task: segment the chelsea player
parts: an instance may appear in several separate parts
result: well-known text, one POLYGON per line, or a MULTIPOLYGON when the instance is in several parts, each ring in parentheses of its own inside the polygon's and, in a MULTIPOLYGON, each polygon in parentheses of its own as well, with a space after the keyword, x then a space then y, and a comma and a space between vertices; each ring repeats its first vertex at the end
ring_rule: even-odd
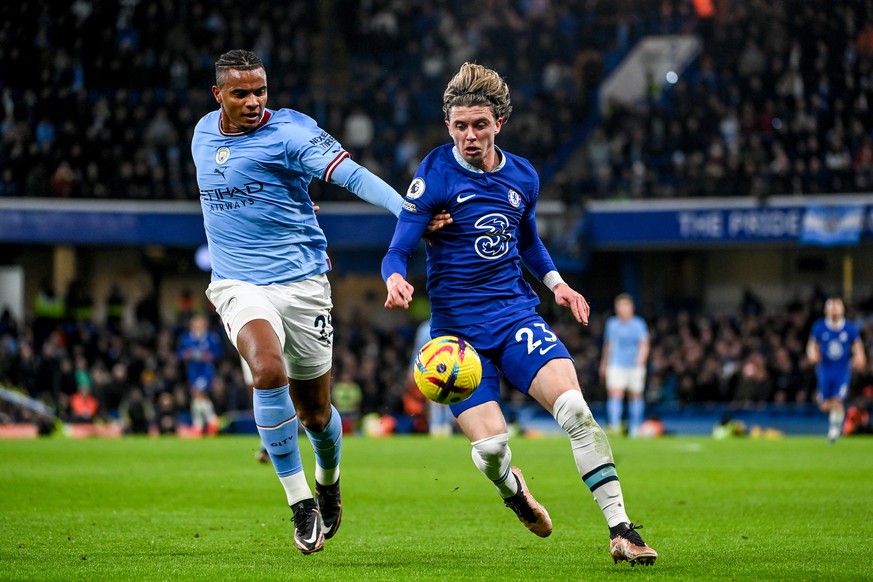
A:
POLYGON ((824 310, 825 317, 816 321, 813 325, 807 347, 807 356, 812 363, 817 364, 817 398, 821 411, 827 414, 829 420, 828 441, 833 444, 840 435, 845 417, 845 400, 848 394, 852 366, 861 371, 866 367, 866 355, 857 325, 845 320, 845 305, 840 297, 833 297, 826 300, 824 310))
MULTIPOLYGON (((331 269, 326 240, 307 190, 312 177, 343 186, 361 198, 398 216, 403 200, 389 185, 352 160, 339 143, 307 116, 291 109, 267 110, 267 75, 261 59, 251 51, 233 50, 221 55, 215 65, 215 85, 211 89, 219 109, 205 115, 196 125, 191 145, 212 266, 212 280, 206 293, 222 319, 226 333, 252 371, 254 421, 293 511, 295 545, 304 555, 321 550, 325 539, 334 536, 341 523, 342 508, 339 484, 342 429, 340 416, 329 400, 332 357, 331 293, 326 273, 331 269), (315 451, 315 499, 305 478, 298 444, 298 418, 315 451)), ((433 229, 440 228, 440 217, 435 217, 433 229)))
POLYGON ((471 442, 473 462, 496 487, 504 502, 530 531, 544 538, 553 531, 547 510, 533 498, 518 467, 512 466, 507 425, 500 407, 499 372, 519 391, 530 395, 555 417, 560 426, 568 433, 577 469, 601 508, 610 531, 610 552, 615 561, 653 564, 658 554, 644 542, 627 515, 608 439, 594 419, 584 399, 569 352, 535 309, 539 300, 522 275, 522 264, 554 293, 557 304, 570 309, 578 323, 587 324, 590 310, 586 300, 563 281, 538 235, 535 214, 540 179, 528 161, 495 147, 495 139, 512 112, 508 86, 494 70, 466 62, 450 81, 442 97, 445 122, 453 143, 436 148, 422 161, 407 193, 391 245, 381 265, 388 292, 386 308, 408 308, 414 289, 405 279, 408 261, 433 214, 444 208, 451 214, 454 222, 435 235, 427 249, 427 287, 432 309, 431 336, 457 335, 471 342, 483 361, 482 383, 468 400, 451 406, 458 423, 471 442))

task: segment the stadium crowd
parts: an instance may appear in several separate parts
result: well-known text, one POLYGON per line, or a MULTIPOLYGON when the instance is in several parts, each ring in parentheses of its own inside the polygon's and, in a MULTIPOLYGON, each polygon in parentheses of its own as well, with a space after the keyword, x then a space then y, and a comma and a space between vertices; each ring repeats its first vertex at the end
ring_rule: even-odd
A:
MULTIPOLYGON (((16 322, 7 310, 0 317, 0 384, 52 406, 61 420, 68 422, 120 422, 128 433, 172 433, 191 424, 189 380, 177 347, 192 315, 191 304, 184 299, 174 321, 162 321, 147 299, 132 308, 133 318, 124 323, 111 308, 105 322, 94 321, 89 305, 80 303, 77 311, 68 308, 70 296, 54 297, 44 288, 33 321, 16 322)), ((797 300, 778 310, 769 311, 749 292, 735 312, 722 314, 681 312, 673 314, 642 311, 650 326, 651 342, 646 397, 651 411, 701 403, 716 403, 743 411, 771 404, 783 405, 802 404, 814 400, 815 375, 804 350, 812 321, 820 315, 824 297, 819 293, 806 300, 797 300)), ((392 415, 398 418, 421 414, 408 378, 415 323, 385 330, 368 321, 335 321, 334 401, 353 430, 367 414, 392 415)), ((573 355, 582 385, 592 403, 605 401, 605 389, 597 375, 605 320, 611 313, 593 313, 588 328, 564 318, 554 318, 553 325, 573 355)), ((251 391, 245 384, 236 352, 228 343, 215 314, 210 315, 214 332, 226 343, 210 391, 217 413, 227 420, 236 412, 251 410, 251 391)), ((864 374, 856 375, 850 401, 859 402, 869 421, 873 375, 873 364, 864 374)), ((850 316, 861 324, 862 337, 869 354, 873 348, 873 299, 862 302, 850 316)), ((0 402, 0 423, 33 421, 35 415, 22 408, 0 402)), ((514 390, 506 390, 508 404, 524 405, 525 397, 514 390)))
MULTIPOLYGON (((559 140, 553 133, 571 130, 583 110, 581 83, 594 81, 600 75, 586 71, 598 62, 596 43, 604 44, 611 27, 603 22, 604 3, 493 3, 493 13, 452 0, 419 4, 387 1, 295 2, 280 6, 266 1, 243 6, 232 2, 141 2, 107 3, 79 0, 68 5, 27 3, 3 6, 0 59, 3 110, 0 196, 194 199, 196 190, 188 146, 196 119, 216 106, 207 90, 214 78, 213 63, 222 46, 241 46, 258 52, 271 72, 272 107, 289 106, 313 115, 323 127, 341 140, 353 156, 402 191, 418 158, 444 135, 424 135, 426 128, 438 128, 441 112, 439 100, 447 73, 466 58, 498 62, 515 82, 517 101, 533 100, 517 122, 520 152, 542 162, 559 140), (326 4, 333 14, 322 14, 326 4)), ((338 189, 326 188, 320 199, 341 196, 338 189)))
MULTIPOLYGON (((873 170, 873 144, 868 136, 870 75, 873 52, 873 15, 866 3, 836 0, 821 11, 801 1, 723 0, 703 19, 690 0, 633 0, 619 4, 597 0, 489 1, 484 6, 448 0, 412 4, 388 0, 305 1, 284 4, 183 1, 109 3, 81 0, 70 3, 4 3, 0 31, 0 196, 166 199, 195 199, 195 182, 188 148, 195 120, 215 106, 206 88, 213 82, 213 62, 224 46, 236 45, 258 51, 271 71, 272 107, 289 106, 308 113, 342 142, 354 157, 402 191, 421 155, 444 140, 439 100, 448 72, 469 58, 502 70, 512 86, 516 112, 506 131, 516 153, 529 158, 544 175, 544 197, 560 197, 575 205, 590 197, 721 195, 865 189, 873 170), (631 109, 601 103, 604 119, 597 121, 596 89, 642 35, 696 32, 703 39, 703 52, 676 86, 631 109), (574 148, 585 155, 566 158, 574 148)), ((314 195, 321 200, 343 197, 341 190, 314 184, 314 195)))
POLYGON ((714 25, 698 27, 704 46, 694 65, 672 86, 663 91, 654 84, 646 102, 631 106, 604 104, 604 121, 586 140, 584 161, 567 186, 573 191, 583 191, 594 197, 753 196, 760 198, 778 194, 813 194, 837 192, 869 192, 873 183, 873 14, 870 3, 836 0, 823 5, 800 1, 773 2, 754 0, 730 3, 714 25))

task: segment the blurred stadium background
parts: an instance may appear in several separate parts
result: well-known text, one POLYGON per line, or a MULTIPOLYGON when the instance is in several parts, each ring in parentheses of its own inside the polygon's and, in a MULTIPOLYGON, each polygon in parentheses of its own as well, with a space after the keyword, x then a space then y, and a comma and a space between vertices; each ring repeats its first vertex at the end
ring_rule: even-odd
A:
MULTIPOLYGON (((210 277, 202 262, 204 237, 189 143, 195 122, 212 107, 213 60, 230 47, 258 51, 268 67, 271 108, 291 107, 312 115, 362 163, 403 192, 420 158, 446 139, 439 106, 444 84, 460 63, 471 59, 500 70, 512 88, 514 111, 500 144, 532 160, 542 177, 539 227, 563 274, 593 305, 592 325, 582 329, 546 303, 543 309, 573 353, 586 394, 600 419, 605 392, 596 374, 604 323, 618 292, 632 293, 653 334, 647 391, 648 409, 670 433, 707 433, 724 416, 786 432, 825 433, 826 420, 813 406, 814 374, 803 353, 809 329, 829 294, 845 297, 851 318, 860 322, 869 355, 873 342, 873 6, 869 1, 661 0, 494 0, 475 4, 453 0, 303 0, 292 2, 77 0, 67 3, 3 3, 0 26, 0 434, 50 432, 55 415, 82 435, 140 430, 183 432, 188 424, 188 387, 175 347, 192 314, 207 313, 220 334, 220 325, 202 293, 210 277), (77 392, 93 395, 96 412, 75 406, 77 392)), ((393 230, 393 218, 322 182, 311 185, 334 262, 335 387, 351 420, 368 430, 426 431, 426 421, 406 382, 412 335, 428 308, 422 303, 408 314, 387 312, 378 267, 393 230), (391 419, 371 426, 364 418, 391 419)), ((212 396, 229 432, 250 430, 250 399, 234 349, 227 345, 212 396)), ((851 393, 860 431, 869 430, 873 369, 855 377, 851 393)), ((506 405, 521 430, 549 430, 549 423, 511 392, 506 405)), ((422 289, 423 253, 414 268, 422 289)))

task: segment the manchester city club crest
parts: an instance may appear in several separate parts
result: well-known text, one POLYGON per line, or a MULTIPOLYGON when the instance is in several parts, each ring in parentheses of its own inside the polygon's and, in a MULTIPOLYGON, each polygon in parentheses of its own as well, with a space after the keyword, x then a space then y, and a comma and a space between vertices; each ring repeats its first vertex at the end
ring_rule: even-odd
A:
POLYGON ((509 189, 508 194, 508 200, 513 207, 518 207, 520 203, 520 196, 518 192, 513 189, 509 189))
POLYGON ((426 188, 425 182, 422 178, 418 177, 413 180, 409 187, 407 191, 407 198, 412 199, 416 199, 420 197, 425 192, 426 188))
POLYGON ((237 303, 237 297, 232 297, 228 302, 224 312, 223 317, 227 319, 232 315, 236 307, 237 303))
POLYGON ((216 163, 220 164, 224 164, 231 156, 231 152, 230 148, 224 146, 220 148, 216 151, 215 159, 216 163))

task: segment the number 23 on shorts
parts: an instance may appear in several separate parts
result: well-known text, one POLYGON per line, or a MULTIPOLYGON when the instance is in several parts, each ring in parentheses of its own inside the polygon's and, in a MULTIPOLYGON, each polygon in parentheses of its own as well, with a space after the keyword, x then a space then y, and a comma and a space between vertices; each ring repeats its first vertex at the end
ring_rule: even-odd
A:
POLYGON ((515 338, 516 342, 526 342, 527 346, 527 353, 532 355, 536 349, 540 355, 544 355, 553 348, 557 346, 557 336, 547 327, 545 323, 537 322, 530 326, 521 327, 516 331, 515 338))

